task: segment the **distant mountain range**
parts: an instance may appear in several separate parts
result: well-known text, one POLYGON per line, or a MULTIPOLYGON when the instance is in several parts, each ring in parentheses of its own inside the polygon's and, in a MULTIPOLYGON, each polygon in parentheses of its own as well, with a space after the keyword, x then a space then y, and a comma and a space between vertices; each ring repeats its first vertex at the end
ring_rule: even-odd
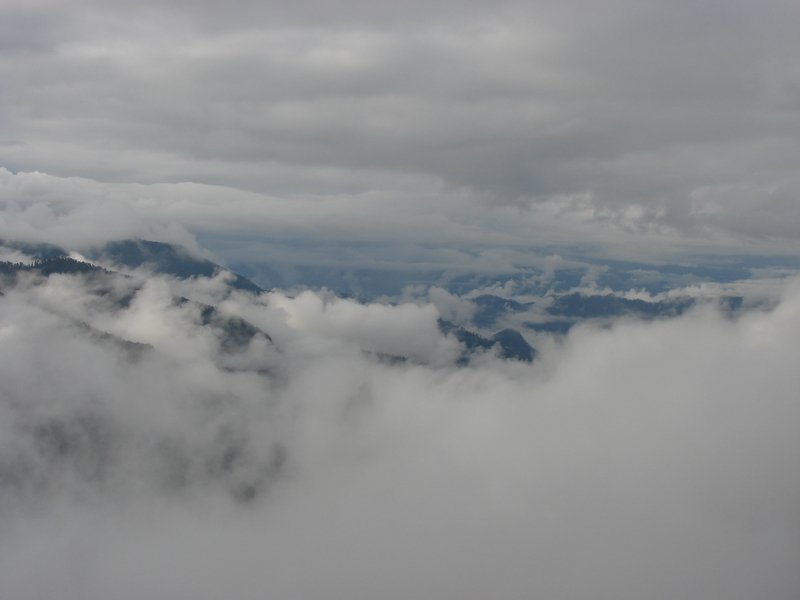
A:
MULTIPOLYGON (((531 302, 521 302, 493 295, 481 295, 472 299, 476 306, 476 313, 473 319, 475 325, 485 328, 494 326, 511 318, 518 322, 523 319, 525 328, 539 333, 566 334, 576 323, 592 320, 611 320, 627 317, 646 320, 679 316, 696 305, 699 300, 689 297, 680 297, 668 300, 652 301, 633 299, 610 293, 594 294, 572 292, 563 294, 551 294, 531 302)), ((742 296, 723 296, 716 299, 720 309, 729 314, 734 314, 743 308, 742 296)))
POLYGON ((486 337, 476 332, 448 321, 439 319, 439 328, 443 333, 455 336, 464 347, 464 351, 459 359, 460 364, 467 364, 475 351, 487 351, 497 346, 500 356, 504 358, 532 362, 536 354, 536 350, 526 341, 520 332, 512 329, 504 329, 494 334, 490 337, 486 337))
POLYGON ((527 311, 532 305, 532 303, 521 303, 514 300, 493 295, 485 294, 472 298, 472 302, 476 305, 476 312, 473 318, 473 323, 480 327, 491 327, 501 315, 512 313, 519 313, 527 311))
POLYGON ((581 318, 589 318, 612 317, 627 315, 645 318, 663 317, 680 315, 694 304, 694 300, 690 298, 682 298, 674 300, 650 302, 639 299, 630 299, 611 294, 595 295, 586 295, 579 293, 571 293, 555 297, 553 303, 546 309, 549 314, 560 317, 581 318))
MULTIPOLYGON (((182 279, 192 277, 212 277, 220 272, 229 270, 209 260, 194 256, 181 247, 159 242, 136 239, 110 242, 90 253, 88 258, 110 262, 113 266, 133 269, 147 267, 155 273, 170 275, 182 279)), ((231 272, 233 276, 231 287, 258 293, 265 291, 248 279, 238 274, 231 272)))
MULTIPOLYGON (((227 269, 211 261, 193 256, 183 248, 163 243, 136 239, 111 242, 88 253, 91 260, 122 270, 145 269, 157 274, 169 275, 181 279, 196 277, 211 277, 227 269)), ((1 289, 14 286, 19 274, 32 274, 47 277, 57 274, 82 276, 113 277, 115 272, 98 265, 71 258, 66 250, 50 244, 28 244, 0 242, 0 246, 17 250, 32 258, 32 262, 0 262, 1 289)), ((466 364, 473 353, 491 349, 496 346, 501 357, 531 362, 536 352, 517 331, 506 329, 488 337, 462 327, 439 321, 442 333, 453 335, 465 346, 459 364, 466 364)), ((216 328, 223 351, 234 352, 245 347, 257 335, 271 342, 270 336, 244 319, 222 315, 215 306, 199 304, 201 325, 216 328)), ((138 355, 147 350, 146 346, 92 329, 83 322, 75 322, 76 329, 103 343, 109 342, 129 350, 138 355)), ((262 289, 247 279, 234 273, 229 282, 230 288, 260 293, 262 289)), ((132 299, 130 294, 115 299, 116 308, 125 308, 132 299)), ((194 301, 178 296, 174 301, 177 306, 194 301)), ((97 293, 107 295, 111 286, 99 285, 97 293)))
MULTIPOLYGON (((153 273, 169 275, 181 279, 193 277, 212 277, 221 272, 231 272, 232 279, 229 285, 234 288, 259 293, 265 290, 248 279, 214 262, 194 255, 184 248, 179 246, 160 242, 138 239, 112 241, 86 252, 87 259, 109 265, 115 269, 148 269, 153 273)), ((29 270, 48 274, 58 272, 64 273, 85 272, 92 270, 91 264, 69 258, 70 254, 67 250, 58 246, 44 243, 40 244, 0 240, 0 246, 18 251, 32 258, 34 262, 23 264, 0 263, 4 272, 29 270)))
MULTIPOLYGON (((65 256, 47 252, 48 258, 39 258, 30 263, 22 263, 0 262, 0 296, 3 288, 15 287, 19 274, 31 274, 46 277, 58 274, 63 275, 90 276, 93 283, 98 284, 91 288, 96 295, 104 297, 115 310, 127 308, 133 295, 126 293, 116 297, 111 297, 113 287, 110 280, 106 281, 103 277, 112 278, 118 274, 101 267, 65 256)), ((198 303, 183 297, 178 297, 173 300, 176 307, 189 303, 195 304, 200 311, 201 326, 216 329, 222 351, 234 352, 244 349, 255 336, 262 336, 271 343, 272 338, 266 333, 242 318, 221 314, 214 306, 198 303)), ((109 333, 97 330, 82 322, 74 321, 76 331, 84 334, 101 343, 110 343, 129 351, 138 356, 148 349, 147 345, 120 338, 109 333)), ((241 288, 241 279, 232 279, 229 285, 233 288, 241 288)), ((183 277, 204 276, 202 273, 194 274, 184 268, 183 277)), ((208 271, 205 263, 197 262, 203 266, 203 271, 212 275, 217 271, 208 271)), ((159 269, 160 273, 173 274, 167 269, 159 269)), ((192 262, 188 260, 179 265, 185 267, 192 262)), ((174 253, 163 253, 171 258, 174 253)), ((175 249, 176 255, 180 251, 175 249)))
MULTIPOLYGON (((696 300, 688 297, 657 301, 626 298, 616 294, 556 293, 526 301, 489 294, 481 294, 469 299, 475 307, 474 316, 467 322, 438 321, 440 331, 458 339, 464 349, 459 362, 465 365, 475 353, 495 349, 504 358, 530 362, 535 359, 536 351, 519 329, 534 334, 566 334, 577 322, 625 317, 644 319, 676 317, 695 305, 696 300)), ((113 272, 97 265, 124 272, 139 269, 180 279, 215 276, 222 272, 230 272, 229 288, 255 293, 264 292, 262 288, 248 279, 204 258, 197 256, 178 246, 154 241, 132 239, 109 242, 88 252, 87 256, 91 263, 71 258, 66 250, 54 245, 0 241, 0 246, 31 258, 31 262, 0 262, 0 274, 3 288, 12 285, 20 273, 31 273, 46 277, 54 274, 111 276, 113 272)), ((223 346, 231 351, 244 346, 255 336, 262 335, 269 339, 269 335, 241 319, 221 316, 215 307, 202 305, 201 310, 203 325, 220 329, 223 346)), ((719 299, 722 309, 732 313, 742 307, 742 297, 729 296, 719 299)), ((176 298, 177 304, 191 301, 185 298, 176 298)), ((120 298, 118 302, 123 303, 131 298, 120 298)))

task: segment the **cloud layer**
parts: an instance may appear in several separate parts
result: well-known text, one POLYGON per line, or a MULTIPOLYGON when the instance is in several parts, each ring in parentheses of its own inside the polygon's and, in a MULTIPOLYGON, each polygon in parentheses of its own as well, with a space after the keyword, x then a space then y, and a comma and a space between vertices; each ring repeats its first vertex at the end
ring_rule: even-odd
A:
MULTIPOLYGON (((797 198, 798 44, 792 24, 800 17, 796 3, 786 1, 670 3, 605 0, 599 2, 405 3, 402 7, 348 0, 334 3, 237 2, 223 10, 209 3, 117 2, 5 2, 0 69, 5 84, 0 95, 0 164, 15 173, 36 171, 103 182, 215 184, 228 213, 219 227, 268 225, 272 214, 284 210, 311 217, 310 231, 290 233, 297 237, 363 235, 381 238, 381 223, 399 224, 408 235, 434 240, 438 231, 454 237, 552 239, 564 228, 571 243, 583 235, 594 241, 631 243, 637 236, 674 245, 780 240, 783 251, 795 252, 799 219, 797 198), (243 190, 256 193, 245 202, 229 201, 243 190)), ((171 191, 193 203, 205 204, 208 190, 183 186, 171 191)), ((212 217, 196 207, 188 220, 212 228, 212 217)))
POLYGON ((609 328, 577 327, 562 344, 544 345, 534 365, 491 359, 460 369, 446 363, 449 340, 430 327, 437 313, 432 305, 362 305, 306 293, 300 296, 229 294, 222 281, 151 279, 142 286, 128 277, 89 281, 52 275, 45 284, 22 284, 0 296, 0 475, 0 581, 10 598, 140 598, 146 594, 182 598, 375 598, 552 597, 556 598, 795 597, 798 589, 797 505, 800 500, 796 343, 800 328, 800 291, 790 286, 776 308, 727 320, 708 306, 667 322, 621 322, 609 328), (176 295, 216 304, 220 316, 241 316, 266 332, 234 351, 223 351, 224 330, 204 322, 200 304, 174 302, 176 295), (415 352, 419 359, 392 365, 375 352, 415 352))
MULTIPOLYGON (((363 304, 321 292, 232 293, 223 278, 177 280, 137 273, 21 279, 0 289, 0 579, 3 598, 347 599, 588 598, 615 600, 654 598, 797 599, 800 493, 796 346, 800 328, 800 286, 776 279, 749 291, 757 299, 781 285, 781 300, 729 318, 707 303, 671 320, 575 326, 562 341, 540 336, 534 364, 502 360, 490 353, 458 368, 459 342, 439 330, 436 319, 467 320, 476 305, 432 285, 464 273, 489 274, 489 290, 511 294, 518 282, 491 278, 518 272, 546 282, 558 269, 584 268, 580 285, 592 287, 608 259, 694 264, 704 258, 797 253, 800 230, 798 4, 787 0, 671 2, 612 0, 388 3, 364 1, 228 2, 4 0, 0 40, 0 239, 60 244, 75 252, 131 236, 178 243, 217 259, 275 267, 374 268, 390 277, 404 269, 438 275, 405 288, 399 304, 363 304)), ((24 260, 24 249, 6 249, 4 259, 24 260)), ((717 293, 700 285, 696 297, 717 293)))

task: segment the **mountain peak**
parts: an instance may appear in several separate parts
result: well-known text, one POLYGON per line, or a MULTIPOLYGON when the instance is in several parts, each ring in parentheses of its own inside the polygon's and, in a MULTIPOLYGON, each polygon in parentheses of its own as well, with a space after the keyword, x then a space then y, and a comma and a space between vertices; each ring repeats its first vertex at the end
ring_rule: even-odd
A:
POLYGON ((116 266, 133 269, 143 267, 149 268, 156 273, 170 275, 183 279, 194 277, 212 277, 223 271, 231 272, 234 276, 230 283, 232 288, 258 293, 265 291, 248 279, 212 261, 195 255, 184 247, 161 242, 139 239, 129 239, 109 242, 91 252, 93 258, 104 259, 116 266))

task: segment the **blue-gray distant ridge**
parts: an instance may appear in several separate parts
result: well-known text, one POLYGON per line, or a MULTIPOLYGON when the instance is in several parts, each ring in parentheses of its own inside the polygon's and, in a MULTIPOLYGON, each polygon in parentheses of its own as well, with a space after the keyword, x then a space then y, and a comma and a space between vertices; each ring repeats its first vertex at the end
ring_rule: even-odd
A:
MULTIPOLYGON (((97 258, 103 258, 117 265, 133 269, 141 267, 148 267, 156 273, 169 275, 183 279, 194 277, 212 277, 227 269, 209 260, 194 256, 182 247, 160 242, 136 239, 109 242, 91 254, 97 258)), ((263 292, 262 288, 243 276, 234 273, 230 286, 237 289, 258 293, 263 292)))

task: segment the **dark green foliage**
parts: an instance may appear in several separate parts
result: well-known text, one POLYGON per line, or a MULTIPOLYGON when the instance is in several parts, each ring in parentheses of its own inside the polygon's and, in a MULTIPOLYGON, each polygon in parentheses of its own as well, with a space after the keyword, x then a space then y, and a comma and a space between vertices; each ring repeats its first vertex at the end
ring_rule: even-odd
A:
POLYGON ((6 275, 14 275, 21 272, 32 272, 47 276, 54 274, 75 274, 98 273, 108 273, 103 269, 91 264, 63 256, 37 260, 29 264, 22 263, 0 262, 0 273, 6 275))

